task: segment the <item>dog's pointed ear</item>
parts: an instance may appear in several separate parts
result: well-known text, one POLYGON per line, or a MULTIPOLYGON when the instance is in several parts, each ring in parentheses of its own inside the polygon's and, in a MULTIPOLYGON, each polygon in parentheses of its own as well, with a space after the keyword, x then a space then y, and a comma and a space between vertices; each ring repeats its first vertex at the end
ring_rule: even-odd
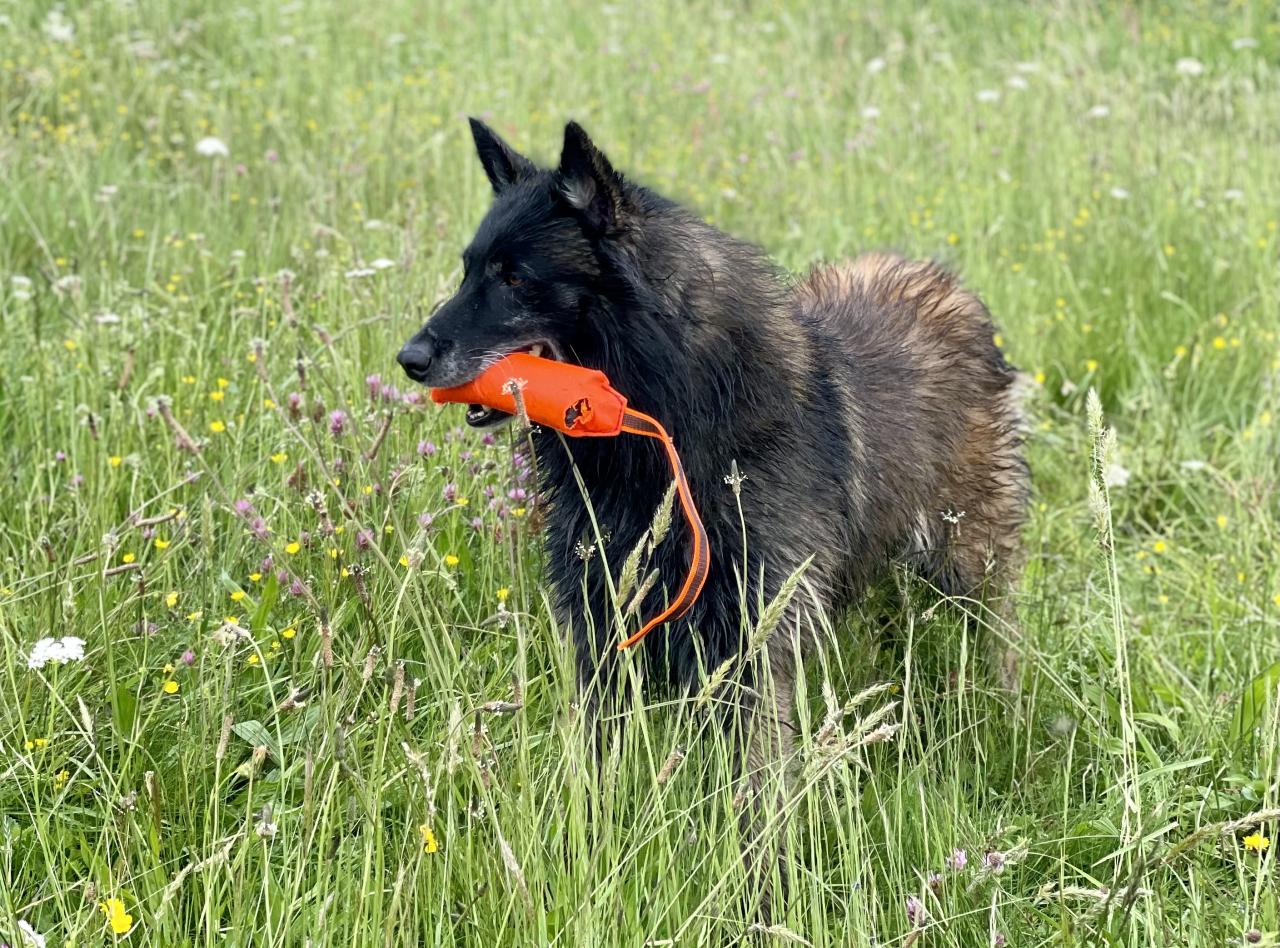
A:
POLYGON ((616 230, 622 222, 623 210, 623 182, 606 157, 596 146, 578 123, 571 121, 565 126, 563 148, 558 171, 560 190, 568 204, 578 211, 589 228, 600 234, 616 230))
POLYGON ((536 166, 528 159, 516 151, 486 124, 473 117, 469 121, 478 156, 495 193, 499 194, 516 182, 536 172, 536 166))

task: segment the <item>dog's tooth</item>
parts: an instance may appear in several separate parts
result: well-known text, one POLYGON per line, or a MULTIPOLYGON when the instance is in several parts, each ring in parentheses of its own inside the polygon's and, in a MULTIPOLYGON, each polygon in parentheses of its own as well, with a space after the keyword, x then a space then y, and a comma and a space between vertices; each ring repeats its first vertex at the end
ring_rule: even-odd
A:
POLYGON ((543 347, 541 343, 535 343, 530 348, 530 352, 533 356, 538 357, 542 356, 543 347))

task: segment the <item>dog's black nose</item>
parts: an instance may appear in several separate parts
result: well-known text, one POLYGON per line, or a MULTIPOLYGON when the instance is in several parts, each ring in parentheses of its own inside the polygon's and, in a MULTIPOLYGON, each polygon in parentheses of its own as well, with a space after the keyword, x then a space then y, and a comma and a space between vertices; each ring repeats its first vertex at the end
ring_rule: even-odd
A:
POLYGON ((421 340, 415 338, 405 345, 397 355, 397 360, 411 380, 418 382, 425 382, 431 365, 436 353, 436 347, 432 338, 421 340))

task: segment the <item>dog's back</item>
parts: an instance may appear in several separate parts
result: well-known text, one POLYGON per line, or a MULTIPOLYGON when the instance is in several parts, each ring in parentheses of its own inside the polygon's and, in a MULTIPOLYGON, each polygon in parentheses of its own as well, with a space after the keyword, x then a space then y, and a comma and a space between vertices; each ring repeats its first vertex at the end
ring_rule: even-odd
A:
MULTIPOLYGON (((1002 597, 1018 566, 1018 539, 1028 498, 1028 474, 1020 454, 1021 422, 1015 395, 1016 374, 994 342, 995 331, 985 304, 938 264, 874 252, 847 262, 816 269, 796 289, 798 319, 816 327, 839 353, 851 454, 862 461, 849 473, 856 479, 852 517, 872 548, 907 557, 948 595, 972 595, 985 587, 1002 597)), ((865 549, 850 568, 862 573, 865 549)))

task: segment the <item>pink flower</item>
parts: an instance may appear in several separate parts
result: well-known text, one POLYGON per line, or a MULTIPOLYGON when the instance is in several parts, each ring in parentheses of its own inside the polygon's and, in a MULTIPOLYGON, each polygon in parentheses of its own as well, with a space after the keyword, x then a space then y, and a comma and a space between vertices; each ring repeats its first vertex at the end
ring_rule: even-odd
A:
POLYGON ((333 410, 329 416, 329 431, 335 437, 341 436, 345 430, 348 419, 346 413, 341 410, 333 410))
POLYGON ((905 909, 908 921, 914 928, 923 927, 928 919, 927 913, 923 903, 920 899, 913 895, 907 897, 906 902, 905 909))

